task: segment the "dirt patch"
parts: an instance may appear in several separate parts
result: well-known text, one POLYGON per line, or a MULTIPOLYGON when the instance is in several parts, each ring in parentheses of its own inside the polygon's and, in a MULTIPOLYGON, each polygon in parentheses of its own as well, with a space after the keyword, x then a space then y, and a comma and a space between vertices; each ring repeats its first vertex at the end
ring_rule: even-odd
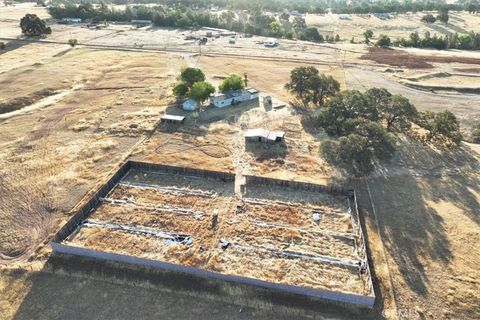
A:
POLYGON ((372 60, 378 63, 398 67, 405 67, 411 69, 429 69, 434 67, 431 63, 452 63, 475 64, 480 64, 480 59, 476 58, 453 56, 425 56, 412 54, 402 50, 385 48, 370 47, 367 54, 361 56, 360 59, 365 60, 372 60))
POLYGON ((469 73, 480 73, 480 68, 454 68, 455 71, 469 73))
POLYGON ((13 99, 5 101, 0 101, 0 114, 8 113, 14 111, 21 109, 36 102, 41 99, 50 96, 54 94, 56 90, 54 89, 48 88, 36 92, 32 94, 27 96, 17 97, 13 99))

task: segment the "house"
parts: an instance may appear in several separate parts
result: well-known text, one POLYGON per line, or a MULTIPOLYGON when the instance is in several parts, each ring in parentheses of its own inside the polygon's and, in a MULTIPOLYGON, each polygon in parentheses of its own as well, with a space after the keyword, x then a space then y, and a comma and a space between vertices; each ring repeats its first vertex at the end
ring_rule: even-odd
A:
POLYGON ((268 39, 264 41, 264 45, 267 47, 274 47, 278 45, 279 44, 277 39, 275 38, 268 38, 268 39))
POLYGON ((281 131, 273 131, 265 129, 255 128, 257 129, 248 129, 245 133, 245 138, 246 142, 257 142, 276 143, 283 142, 284 138, 285 132, 281 131))
POLYGON ((161 123, 167 123, 180 124, 184 123, 185 117, 186 116, 182 116, 165 114, 161 117, 161 123))
POLYGON ((246 88, 240 90, 228 92, 220 95, 215 96, 210 99, 212 105, 219 108, 227 107, 233 105, 243 102, 248 101, 254 100, 259 98, 259 91, 253 88, 246 88))
POLYGON ((150 20, 131 20, 131 24, 132 24, 138 27, 143 27, 148 26, 152 24, 152 21, 150 20))
POLYGON ((182 109, 188 111, 194 111, 198 108, 198 104, 195 100, 191 99, 188 99, 182 103, 182 109))

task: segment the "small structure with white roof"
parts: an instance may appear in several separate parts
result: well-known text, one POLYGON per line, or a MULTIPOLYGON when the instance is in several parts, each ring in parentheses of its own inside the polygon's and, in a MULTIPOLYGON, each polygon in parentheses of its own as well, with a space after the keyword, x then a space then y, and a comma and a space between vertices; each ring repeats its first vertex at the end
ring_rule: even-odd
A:
POLYGON ((284 140, 285 132, 283 131, 273 131, 265 129, 257 128, 253 129, 250 129, 246 130, 245 135, 245 140, 249 142, 257 142, 276 143, 283 142, 284 140))
POLYGON ((194 111, 198 108, 198 104, 195 100, 191 99, 188 99, 182 103, 182 109, 186 111, 194 111))
POLYGON ((161 122, 163 123, 167 123, 180 124, 184 123, 185 117, 186 116, 172 115, 168 114, 164 114, 161 118, 161 122))

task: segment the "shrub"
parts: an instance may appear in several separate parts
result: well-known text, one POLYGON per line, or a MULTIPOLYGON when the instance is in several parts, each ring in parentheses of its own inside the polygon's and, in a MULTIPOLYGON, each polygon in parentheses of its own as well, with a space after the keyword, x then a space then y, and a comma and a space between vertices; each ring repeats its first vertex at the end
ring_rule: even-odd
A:
POLYGON ((422 22, 429 23, 433 23, 437 20, 436 19, 433 15, 429 13, 429 14, 424 15, 421 20, 422 22))
POLYGON ((391 39, 386 35, 380 35, 378 40, 377 41, 377 46, 384 47, 389 47, 391 44, 391 39))
POLYGON ((70 39, 69 38, 68 43, 71 47, 75 47, 78 43, 78 40, 76 39, 70 39))

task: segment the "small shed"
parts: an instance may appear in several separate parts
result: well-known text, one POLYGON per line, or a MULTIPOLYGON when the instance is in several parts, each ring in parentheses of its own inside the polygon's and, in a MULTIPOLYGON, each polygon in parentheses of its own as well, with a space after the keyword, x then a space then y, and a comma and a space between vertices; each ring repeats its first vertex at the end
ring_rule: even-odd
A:
POLYGON ((167 123, 180 124, 184 123, 185 117, 186 116, 182 116, 165 114, 161 117, 161 123, 167 123))
POLYGON ((198 104, 195 100, 191 99, 188 99, 182 103, 182 109, 188 111, 194 111, 198 108, 198 104))
POLYGON ((283 142, 284 138, 285 132, 281 131, 273 131, 265 129, 257 128, 255 129, 248 129, 245 133, 245 140, 248 142, 257 142, 276 143, 283 142))

